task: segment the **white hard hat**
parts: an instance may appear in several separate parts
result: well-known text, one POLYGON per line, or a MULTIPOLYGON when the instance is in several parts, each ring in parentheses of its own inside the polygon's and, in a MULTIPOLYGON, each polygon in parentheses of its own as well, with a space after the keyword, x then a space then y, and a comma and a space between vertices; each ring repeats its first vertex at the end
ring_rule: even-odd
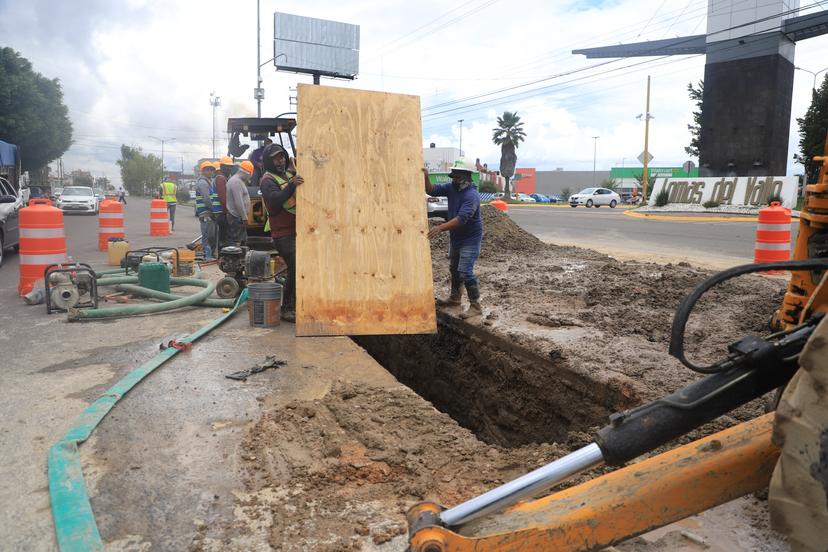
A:
POLYGON ((468 161, 464 158, 458 158, 453 164, 449 171, 464 171, 473 174, 478 172, 475 164, 468 161))

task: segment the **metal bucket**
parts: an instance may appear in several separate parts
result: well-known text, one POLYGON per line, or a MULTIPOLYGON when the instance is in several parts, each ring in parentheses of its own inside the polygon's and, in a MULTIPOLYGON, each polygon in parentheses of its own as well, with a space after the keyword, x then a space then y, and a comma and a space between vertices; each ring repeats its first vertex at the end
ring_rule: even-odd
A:
POLYGON ((280 325, 280 319, 283 289, 281 285, 273 282, 267 282, 263 283, 253 283, 248 285, 248 310, 250 325, 254 327, 272 327, 280 325))

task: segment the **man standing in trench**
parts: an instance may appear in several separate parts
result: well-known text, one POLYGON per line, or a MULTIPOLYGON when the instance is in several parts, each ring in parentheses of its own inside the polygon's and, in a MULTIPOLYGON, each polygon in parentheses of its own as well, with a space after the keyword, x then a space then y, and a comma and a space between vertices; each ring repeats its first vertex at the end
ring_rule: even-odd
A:
POLYGON ((451 183, 432 185, 429 179, 428 169, 423 169, 426 194, 435 197, 443 196, 448 198, 448 209, 447 222, 431 228, 428 234, 430 240, 442 232, 448 231, 450 235, 449 255, 450 259, 451 291, 448 299, 437 299, 440 306, 460 306, 464 285, 467 292, 470 304, 468 309, 459 315, 464 319, 483 315, 480 300, 479 284, 474 274, 474 265, 480 254, 483 232, 479 195, 471 179, 477 168, 460 158, 455 163, 450 172, 451 183))

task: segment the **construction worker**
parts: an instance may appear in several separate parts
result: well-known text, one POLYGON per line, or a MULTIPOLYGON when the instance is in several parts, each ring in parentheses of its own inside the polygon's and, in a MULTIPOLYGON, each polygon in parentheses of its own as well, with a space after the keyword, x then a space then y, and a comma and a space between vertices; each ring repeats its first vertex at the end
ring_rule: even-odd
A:
POLYGON ((483 232, 483 228, 478 191, 473 184, 473 174, 477 172, 475 165, 459 159, 454 164, 450 172, 451 183, 431 185, 428 170, 423 168, 425 189, 428 195, 436 197, 448 197, 448 209, 447 222, 431 228, 428 234, 429 240, 448 230, 450 234, 449 255, 450 259, 451 291, 448 299, 438 299, 438 304, 442 306, 457 307, 461 305, 462 291, 464 285, 467 292, 470 304, 468 309, 459 315, 464 319, 483 315, 480 299, 479 285, 474 273, 474 265, 480 254, 483 232))
POLYGON ((160 189, 161 198, 165 200, 167 207, 172 230, 174 231, 175 223, 175 214, 177 203, 177 189, 176 184, 172 182, 168 175, 161 184, 160 189))
POLYGON ((208 161, 203 161, 200 166, 200 175, 196 183, 196 214, 200 220, 201 234, 201 241, 205 260, 211 260, 216 252, 217 241, 215 220, 221 211, 221 206, 213 183, 215 176, 216 168, 214 164, 208 161))
POLYGON ((262 158, 263 172, 260 182, 261 195, 269 217, 270 231, 275 247, 287 266, 287 274, 283 296, 282 319, 289 322, 295 322, 296 240, 296 200, 295 195, 296 187, 304 184, 304 179, 289 168, 290 161, 286 151, 280 145, 270 144, 264 148, 262 158))
POLYGON ((254 170, 253 164, 249 161, 243 161, 240 165, 239 170, 227 181, 226 198, 226 212, 227 230, 226 243, 230 245, 239 246, 246 242, 247 237, 246 230, 247 220, 251 205, 248 189, 254 170))
POLYGON ((228 155, 219 160, 214 186, 217 192, 222 211, 217 218, 219 251, 226 244, 227 230, 227 194, 226 190, 227 182, 232 174, 235 167, 233 161, 228 155))

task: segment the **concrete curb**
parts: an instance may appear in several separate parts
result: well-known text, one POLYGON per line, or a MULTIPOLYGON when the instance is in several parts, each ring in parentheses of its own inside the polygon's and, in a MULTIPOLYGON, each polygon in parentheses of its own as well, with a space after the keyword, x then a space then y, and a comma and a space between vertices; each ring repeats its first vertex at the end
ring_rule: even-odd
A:
POLYGON ((730 217, 712 216, 707 216, 703 215, 699 216, 661 215, 643 213, 628 210, 623 213, 625 215, 640 219, 660 220, 703 223, 714 222, 731 222, 735 223, 742 222, 757 222, 759 217, 742 217, 734 216, 730 217))

